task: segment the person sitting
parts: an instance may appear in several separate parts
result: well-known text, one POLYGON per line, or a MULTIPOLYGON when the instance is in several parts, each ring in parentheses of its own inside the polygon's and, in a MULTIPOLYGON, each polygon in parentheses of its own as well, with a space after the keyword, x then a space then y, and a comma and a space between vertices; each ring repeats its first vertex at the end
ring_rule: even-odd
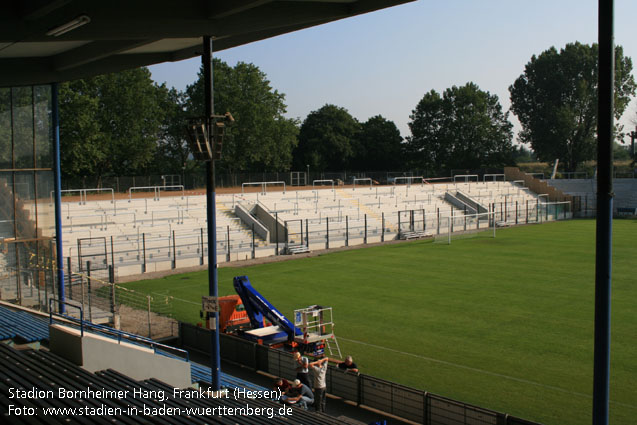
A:
POLYGON ((297 404, 305 410, 307 410, 308 405, 314 404, 314 396, 310 388, 303 384, 299 379, 295 379, 291 386, 286 393, 286 394, 281 397, 281 401, 285 404, 297 404))
POLYGON ((347 356, 344 362, 342 362, 338 364, 338 368, 347 372, 353 372, 358 373, 359 371, 357 366, 353 361, 353 360, 352 356, 347 356))
POLYGON ((287 379, 280 377, 275 379, 273 389, 276 390, 280 391, 281 394, 284 394, 289 389, 291 385, 287 379))

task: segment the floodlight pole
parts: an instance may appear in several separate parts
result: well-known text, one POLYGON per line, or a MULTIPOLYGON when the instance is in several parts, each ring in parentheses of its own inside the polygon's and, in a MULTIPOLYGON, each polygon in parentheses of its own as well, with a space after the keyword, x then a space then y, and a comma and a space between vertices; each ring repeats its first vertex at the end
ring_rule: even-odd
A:
MULTIPOLYGON (((218 283, 216 237, 215 167, 214 155, 212 159, 206 162, 206 187, 208 243, 208 262, 209 296, 218 297, 218 283)), ((213 129, 211 116, 214 114, 213 92, 212 42, 211 36, 203 36, 203 53, 202 57, 204 76, 204 93, 207 132, 212 142, 213 129)), ((220 373, 219 320, 218 312, 210 313, 211 325, 211 377, 212 389, 216 391, 220 390, 220 373)))
POLYGON ((613 0, 598 0, 599 73, 598 96, 598 150, 596 244, 595 305, 593 401, 593 425, 608 425, 609 415, 610 342, 611 306, 612 236, 613 189, 612 184, 612 159, 614 116, 613 110, 614 60, 613 23, 613 0))

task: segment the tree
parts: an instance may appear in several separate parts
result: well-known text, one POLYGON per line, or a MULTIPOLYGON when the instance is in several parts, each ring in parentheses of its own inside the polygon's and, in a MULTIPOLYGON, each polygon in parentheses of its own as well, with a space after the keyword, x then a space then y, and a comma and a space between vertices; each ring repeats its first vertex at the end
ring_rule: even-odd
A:
MULTIPOLYGON (((521 142, 529 143, 541 161, 552 161, 557 158, 564 164, 568 171, 575 171, 580 163, 595 158, 597 118, 598 60, 598 47, 595 43, 591 46, 577 42, 566 45, 559 53, 553 46, 538 56, 533 55, 524 72, 509 88, 513 111, 523 126, 519 136, 521 142)), ((620 118, 635 91, 635 81, 631 74, 632 62, 630 58, 623 56, 622 46, 617 46, 615 52, 615 91, 614 102, 616 119, 620 118)))
POLYGON ((162 124, 153 162, 153 169, 160 174, 182 174, 187 170, 190 172, 199 166, 198 162, 189 159, 191 153, 187 143, 184 125, 187 119, 186 104, 186 94, 173 88, 168 90, 165 86, 161 86, 161 107, 165 114, 165 118, 162 124))
POLYGON ((96 174, 99 168, 105 169, 99 165, 104 162, 107 152, 100 137, 100 127, 98 121, 99 100, 96 95, 93 84, 89 81, 80 80, 59 84, 60 142, 61 169, 64 177, 69 178, 96 174))
MULTIPOLYGON (((219 163, 219 167, 230 172, 245 171, 275 171, 289 170, 292 160, 292 152, 297 142, 298 126, 296 120, 285 118, 286 108, 285 95, 272 88, 265 74, 255 65, 240 62, 233 67, 215 57, 213 64, 214 107, 217 114, 231 112, 236 122, 227 131, 224 139, 222 159, 219 163)), ((190 117, 204 116, 204 98, 203 69, 200 69, 197 81, 187 87, 187 110, 190 117)))
POLYGON ((152 82, 148 68, 139 68, 116 73, 102 75, 88 79, 69 82, 60 85, 60 135, 62 168, 67 178, 85 175, 101 176, 107 174, 127 175, 141 173, 151 166, 161 124, 164 118, 164 113, 161 107, 162 91, 152 82))
POLYGON ((350 160, 354 155, 354 140, 360 128, 358 121, 350 115, 346 109, 331 104, 326 104, 318 110, 310 112, 300 127, 298 146, 294 152, 294 165, 297 170, 304 170, 307 164, 315 171, 336 170, 344 170, 349 164, 350 160))
POLYGON ((363 171, 383 171, 401 169, 403 168, 402 142, 403 140, 398 129, 393 121, 388 120, 381 116, 377 115, 368 119, 368 120, 360 125, 360 129, 357 133, 354 139, 354 151, 351 163, 351 168, 363 171))
POLYGON ((442 96, 433 90, 425 94, 410 116, 409 126, 412 134, 407 140, 406 150, 412 167, 423 167, 432 172, 439 173, 453 169, 471 169, 501 167, 513 162, 512 127, 496 96, 481 90, 475 83, 468 83, 461 87, 454 86, 445 90, 442 96))
POLYGON ((516 164, 524 163, 528 163, 538 161, 534 153, 523 145, 520 145, 514 152, 514 158, 516 164))

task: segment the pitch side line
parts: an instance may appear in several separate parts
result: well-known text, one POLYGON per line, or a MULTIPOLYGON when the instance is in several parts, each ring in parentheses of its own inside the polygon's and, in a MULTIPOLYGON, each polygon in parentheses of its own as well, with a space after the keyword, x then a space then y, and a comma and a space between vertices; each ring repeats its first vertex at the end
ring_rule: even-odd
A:
POLYGON ((201 305, 201 303, 199 303, 184 299, 168 295, 168 290, 164 291, 158 292, 150 292, 153 294, 170 297, 176 300, 177 300, 190 304, 197 305, 201 305), (162 293, 165 292, 167 293, 162 293))
MULTIPOLYGON (((455 363, 428 357, 377 345, 355 340, 344 338, 339 336, 338 339, 383 350, 417 358, 432 362, 446 365, 488 375, 502 378, 518 382, 537 386, 569 394, 592 399, 592 395, 572 391, 557 387, 519 378, 467 366, 455 363)), ((637 406, 611 400, 609 402, 617 405, 634 409, 637 409, 637 406)))

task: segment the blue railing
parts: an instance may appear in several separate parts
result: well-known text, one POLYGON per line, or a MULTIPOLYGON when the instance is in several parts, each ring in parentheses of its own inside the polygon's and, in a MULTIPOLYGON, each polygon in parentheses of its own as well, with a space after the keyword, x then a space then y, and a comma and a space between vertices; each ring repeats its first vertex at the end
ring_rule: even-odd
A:
POLYGON ((79 321, 81 334, 82 338, 84 334, 84 328, 83 311, 82 307, 70 303, 65 301, 58 300, 53 297, 49 299, 49 323, 53 325, 53 314, 60 316, 73 321, 77 321, 77 319, 71 316, 65 314, 59 313, 55 313, 53 307, 53 302, 57 302, 57 303, 77 308, 80 312, 80 317, 79 321))
POLYGON ((50 323, 53 324, 53 315, 59 316, 71 321, 79 324, 82 337, 84 334, 84 327, 102 332, 107 334, 107 336, 115 336, 118 342, 120 344, 123 339, 149 345, 153 349, 153 353, 157 353, 157 349, 163 349, 183 354, 185 362, 189 362, 189 355, 188 351, 157 342, 151 339, 102 325, 97 324, 83 320, 83 311, 81 307, 67 302, 51 298, 49 301, 49 309, 50 323), (65 314, 54 312, 52 305, 53 301, 74 307, 80 310, 80 319, 65 314))

